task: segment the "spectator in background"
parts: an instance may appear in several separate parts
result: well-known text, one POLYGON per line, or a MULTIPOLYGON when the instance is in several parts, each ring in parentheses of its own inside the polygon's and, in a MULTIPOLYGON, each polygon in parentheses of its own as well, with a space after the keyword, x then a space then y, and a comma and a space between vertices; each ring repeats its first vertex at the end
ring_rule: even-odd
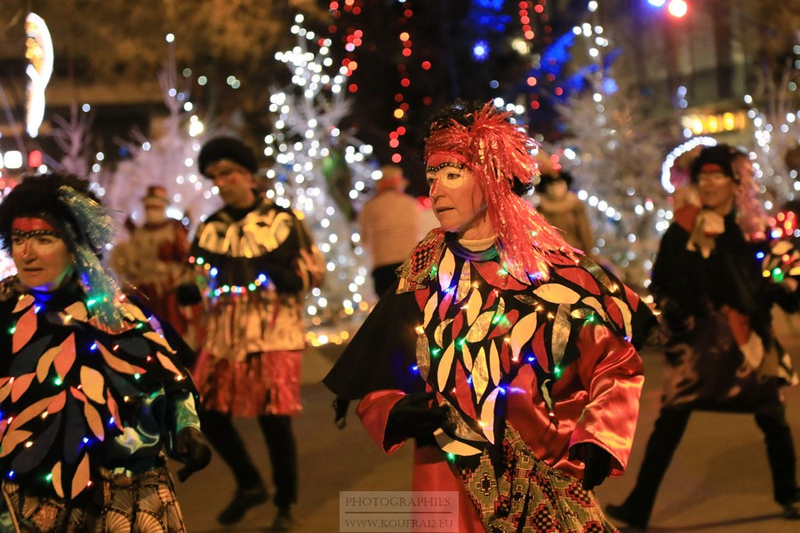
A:
POLYGON ((418 235, 420 220, 419 208, 415 199, 403 193, 408 183, 401 168, 395 165, 386 165, 381 167, 382 178, 377 183, 378 189, 376 195, 365 203, 359 217, 361 236, 363 244, 370 253, 373 267, 372 275, 376 294, 380 297, 390 288, 397 279, 396 272, 418 241, 418 235))
POLYGON ((595 241, 583 202, 570 189, 573 179, 569 172, 555 172, 543 174, 540 181, 539 190, 540 201, 537 208, 550 224, 562 230, 564 238, 569 244, 591 256, 595 241))
POLYGON ((123 289, 128 296, 141 300, 143 304, 172 325, 193 348, 197 349, 197 326, 180 313, 176 297, 176 288, 186 275, 187 269, 186 262, 189 246, 188 231, 181 221, 169 218, 166 211, 169 204, 167 190, 161 185, 150 185, 142 199, 144 210, 144 224, 137 226, 129 219, 126 223, 130 236, 128 241, 117 244, 111 254, 111 264, 124 280, 123 289))

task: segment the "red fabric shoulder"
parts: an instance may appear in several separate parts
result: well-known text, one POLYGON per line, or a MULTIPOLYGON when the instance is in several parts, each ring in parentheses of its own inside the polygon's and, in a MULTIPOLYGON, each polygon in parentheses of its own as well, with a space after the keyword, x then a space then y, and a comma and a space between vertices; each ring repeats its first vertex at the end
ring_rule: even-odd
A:
POLYGON ((677 224, 688 232, 691 232, 695 225, 700 209, 698 206, 692 205, 687 205, 682 207, 675 212, 675 221, 677 224))

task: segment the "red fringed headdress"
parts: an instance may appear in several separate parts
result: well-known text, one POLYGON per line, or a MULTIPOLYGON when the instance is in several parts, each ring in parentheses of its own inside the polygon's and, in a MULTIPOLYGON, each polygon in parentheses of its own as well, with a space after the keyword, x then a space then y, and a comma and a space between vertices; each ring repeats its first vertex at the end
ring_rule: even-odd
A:
POLYGON ((434 124, 425 145, 425 160, 429 159, 431 154, 445 152, 462 156, 482 187, 490 221, 496 233, 496 242, 506 270, 518 280, 547 279, 549 268, 548 254, 558 250, 574 256, 577 251, 565 241, 559 232, 538 213, 533 206, 514 193, 512 189, 514 178, 525 184, 530 183, 532 178, 539 174, 538 166, 531 152, 537 149, 534 141, 510 121, 511 112, 501 112, 490 101, 481 109, 473 113, 473 124, 467 127, 452 119, 449 124, 434 124))

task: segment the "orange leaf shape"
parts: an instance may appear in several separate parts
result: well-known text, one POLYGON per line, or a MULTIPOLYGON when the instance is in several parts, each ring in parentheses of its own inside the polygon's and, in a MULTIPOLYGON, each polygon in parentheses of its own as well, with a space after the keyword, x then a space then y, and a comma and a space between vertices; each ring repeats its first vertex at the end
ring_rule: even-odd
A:
POLYGON ((54 364, 59 377, 64 378, 73 365, 76 357, 75 340, 74 333, 69 335, 61 345, 61 350, 55 358, 54 364))
POLYGON ((9 427, 9 431, 13 431, 37 416, 44 412, 47 407, 53 399, 55 397, 48 397, 34 403, 22 411, 19 415, 14 418, 9 427))
POLYGON ((79 465, 72 480, 72 485, 71 497, 74 498, 85 489, 90 479, 90 471, 89 456, 85 454, 79 465))
POLYGON ((17 313, 22 311, 33 304, 35 300, 33 296, 29 294, 20 297, 12 313, 16 314, 17 313))
POLYGON ((16 431, 9 431, 2 440, 0 452, 0 457, 4 457, 13 451, 18 444, 27 440, 32 434, 31 432, 22 430, 16 431))
POLYGON ((174 351, 167 341, 166 338, 154 331, 150 331, 143 334, 144 337, 150 340, 159 344, 165 348, 170 352, 174 352, 174 351))
POLYGON ((101 373, 89 367, 83 366, 80 371, 80 376, 82 388, 87 397, 98 404, 105 404, 105 399, 103 395, 104 379, 101 373))
POLYGON ((52 414, 60 411, 64 407, 66 399, 66 391, 62 390, 59 394, 55 396, 52 401, 47 408, 48 413, 52 414))
POLYGON ((63 311, 74 319, 80 321, 86 321, 88 316, 88 312, 86 306, 81 302, 75 302, 69 306, 63 311))
POLYGON ((31 307, 28 311, 23 314, 17 322, 15 328, 13 335, 12 352, 16 353, 30 341, 37 329, 37 318, 34 307, 31 307))
POLYGON ((3 385, 0 389, 0 402, 4 401, 8 396, 12 389, 13 383, 13 381, 9 381, 3 385))
POLYGON ((90 403, 86 402, 84 405, 84 415, 91 430, 100 441, 104 441, 104 430, 102 418, 98 412, 90 403))
POLYGON ((111 354, 102 344, 98 343, 97 345, 106 363, 114 370, 121 373, 128 374, 145 373, 144 369, 131 364, 111 354))
POLYGON ((82 402, 87 402, 86 396, 78 389, 74 387, 70 387, 70 391, 73 396, 74 397, 82 402))
POLYGON ((53 487, 55 491, 59 497, 64 498, 64 495, 62 483, 62 478, 61 461, 56 463, 51 471, 52 476, 51 480, 53 487))
POLYGON ((49 373, 50 367, 55 358, 61 350, 63 345, 64 344, 48 349, 40 358, 37 364, 36 372, 37 378, 40 383, 44 381, 49 373))
POLYGON ((111 393, 107 388, 106 394, 107 398, 107 403, 109 411, 112 415, 114 419, 114 423, 118 429, 123 430, 123 427, 120 418, 118 407, 111 393))
POLYGON ((156 353, 156 354, 159 361, 164 368, 172 372, 181 378, 183 375, 177 367, 173 363, 169 358, 159 352, 156 353))
POLYGON ((31 373, 25 374, 16 378, 13 382, 11 390, 11 399, 12 403, 17 401, 22 395, 29 387, 36 373, 31 373))

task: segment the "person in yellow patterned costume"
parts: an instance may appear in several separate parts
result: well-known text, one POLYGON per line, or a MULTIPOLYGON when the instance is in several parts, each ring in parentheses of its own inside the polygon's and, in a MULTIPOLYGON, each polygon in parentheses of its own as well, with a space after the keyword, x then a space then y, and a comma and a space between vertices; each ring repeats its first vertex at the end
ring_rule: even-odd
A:
MULTIPOLYGON (((222 136, 204 144, 198 157, 199 171, 217 186, 225 207, 210 216, 199 226, 190 250, 189 261, 201 274, 209 309, 207 335, 195 369, 195 376, 204 405, 201 420, 209 440, 234 473, 238 489, 231 502, 217 517, 222 525, 239 522, 249 508, 267 501, 267 490, 232 423, 232 416, 257 417, 269 450, 276 493, 274 501, 279 510, 273 529, 286 530, 293 528, 291 509, 297 498, 297 460, 291 418, 300 411, 299 385, 301 353, 306 343, 301 306, 304 294, 322 281, 323 262, 305 224, 292 210, 281 207, 256 192, 254 178, 257 168, 255 156, 251 149, 237 139, 222 136)), ((183 303, 192 303, 191 290, 183 287, 183 303)))

